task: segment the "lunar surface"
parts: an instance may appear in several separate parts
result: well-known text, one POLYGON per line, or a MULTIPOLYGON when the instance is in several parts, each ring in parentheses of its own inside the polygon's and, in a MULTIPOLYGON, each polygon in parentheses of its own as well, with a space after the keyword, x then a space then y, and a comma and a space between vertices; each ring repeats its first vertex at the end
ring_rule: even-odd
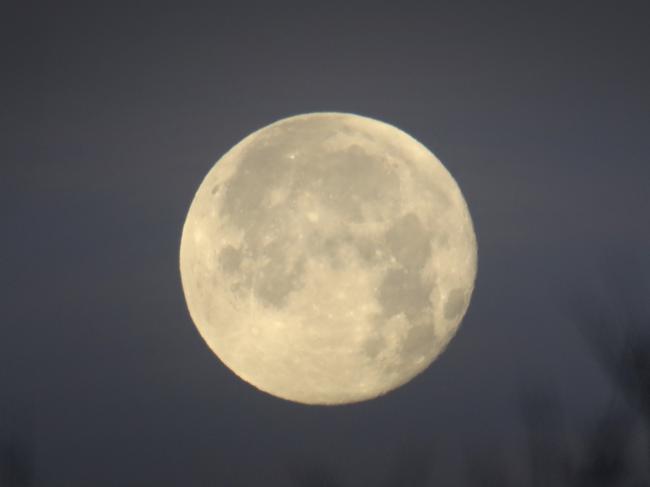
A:
POLYGON ((471 300, 477 266, 477 245, 470 214, 456 182, 437 158, 414 138, 391 125, 365 117, 341 113, 313 113, 283 119, 251 134, 229 150, 207 174, 193 200, 183 228, 180 253, 181 281, 191 317, 208 346, 236 375, 261 390, 284 399, 310 404, 337 404, 355 402, 379 396, 405 383, 425 369, 443 351, 458 328, 471 300))

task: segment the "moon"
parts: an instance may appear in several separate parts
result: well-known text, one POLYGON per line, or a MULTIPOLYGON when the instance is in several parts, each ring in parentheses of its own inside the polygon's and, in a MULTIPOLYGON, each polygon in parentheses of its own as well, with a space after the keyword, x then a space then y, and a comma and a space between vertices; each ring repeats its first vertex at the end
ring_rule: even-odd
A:
POLYGON ((210 170, 196 191, 183 227, 180 249, 180 270, 183 290, 191 317, 208 346, 236 375, 260 390, 284 399, 307 404, 335 405, 373 399, 406 383, 430 365, 442 352, 456 332, 469 305, 477 270, 477 243, 469 210, 459 187, 444 166, 427 148, 398 128, 377 120, 348 113, 318 112, 285 118, 251 133, 228 151, 210 170))

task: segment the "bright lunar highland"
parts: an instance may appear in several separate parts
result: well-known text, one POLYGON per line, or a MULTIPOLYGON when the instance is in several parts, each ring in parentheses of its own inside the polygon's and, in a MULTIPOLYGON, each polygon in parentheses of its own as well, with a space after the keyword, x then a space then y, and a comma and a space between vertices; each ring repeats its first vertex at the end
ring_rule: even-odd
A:
POLYGON ((191 317, 210 348, 234 373, 260 390, 285 399, 310 404, 342 404, 374 398, 404 384, 426 368, 443 351, 458 328, 471 299, 477 268, 477 245, 470 214, 458 185, 438 159, 424 146, 404 132, 386 123, 353 114, 323 112, 295 116, 275 122, 249 135, 227 152, 206 175, 192 202, 183 229, 180 252, 180 267, 183 289, 191 317))

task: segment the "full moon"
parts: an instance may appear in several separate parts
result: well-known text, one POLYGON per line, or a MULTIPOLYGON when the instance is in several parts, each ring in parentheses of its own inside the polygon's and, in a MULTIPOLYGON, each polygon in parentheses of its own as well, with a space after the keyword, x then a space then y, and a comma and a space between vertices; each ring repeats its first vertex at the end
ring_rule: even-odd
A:
POLYGON ((183 227, 180 250, 180 270, 183 289, 191 317, 208 346, 235 374, 255 387, 280 398, 307 404, 340 404, 372 399, 403 385, 429 366, 442 352, 456 332, 469 305, 477 269, 477 243, 469 211, 458 185, 443 165, 426 147, 396 127, 370 118, 346 113, 321 112, 288 117, 255 131, 230 149, 210 170, 196 191, 183 227))

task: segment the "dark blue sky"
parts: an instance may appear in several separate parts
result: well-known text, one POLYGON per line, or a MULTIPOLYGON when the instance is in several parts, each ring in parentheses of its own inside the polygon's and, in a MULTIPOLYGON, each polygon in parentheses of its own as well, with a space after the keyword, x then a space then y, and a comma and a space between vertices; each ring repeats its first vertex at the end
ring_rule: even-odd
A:
POLYGON ((650 80, 648 10, 639 2, 539 2, 537 6, 453 1, 407 6, 374 2, 364 7, 326 2, 289 7, 273 2, 245 7, 212 2, 206 6, 114 3, 10 2, 2 7, 2 77, 0 209, 2 220, 2 324, 0 328, 0 399, 9 429, 29 443, 38 486, 291 485, 291 478, 312 470, 327 472, 351 485, 405 485, 421 463, 433 464, 435 478, 459 483, 467 451, 502 448, 515 477, 527 469, 517 452, 524 434, 518 399, 523 386, 547 389, 576 424, 596 415, 608 405, 613 392, 565 308, 574 297, 607 297, 611 282, 601 274, 604 253, 636 255, 648 270, 650 184, 650 80), (198 184, 216 160, 248 133, 280 118, 309 111, 348 111, 387 121, 417 138, 442 160, 462 188, 475 223, 479 247, 479 271, 475 295, 460 331, 440 359, 410 384, 378 400, 339 408, 306 407, 266 396, 236 378, 208 351, 189 318, 180 286, 178 251, 183 220, 198 184))

